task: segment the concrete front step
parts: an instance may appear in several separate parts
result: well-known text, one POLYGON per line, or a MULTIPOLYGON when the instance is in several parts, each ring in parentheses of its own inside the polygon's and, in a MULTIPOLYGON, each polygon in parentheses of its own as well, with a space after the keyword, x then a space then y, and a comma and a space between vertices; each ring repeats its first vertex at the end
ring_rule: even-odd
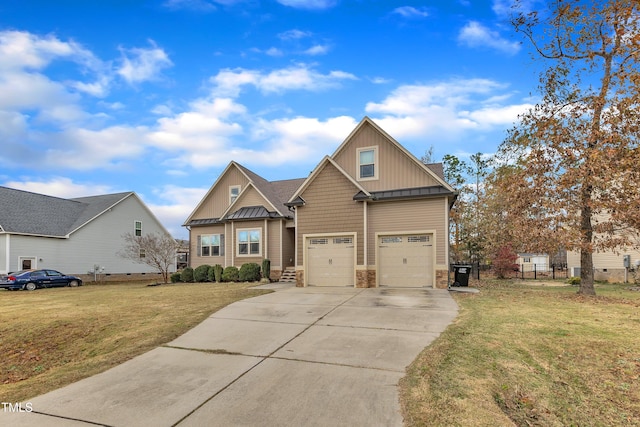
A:
POLYGON ((295 283, 296 281, 296 275, 295 270, 291 269, 285 269, 282 274, 279 280, 279 282, 290 283, 295 283))

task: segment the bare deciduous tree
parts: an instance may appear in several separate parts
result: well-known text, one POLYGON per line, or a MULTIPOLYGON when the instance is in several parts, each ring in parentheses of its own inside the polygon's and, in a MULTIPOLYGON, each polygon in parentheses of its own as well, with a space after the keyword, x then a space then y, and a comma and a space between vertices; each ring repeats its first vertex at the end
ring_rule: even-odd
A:
POLYGON ((118 253, 121 257, 138 263, 145 264, 154 268, 163 276, 163 283, 169 283, 169 272, 171 268, 176 262, 177 250, 179 246, 178 242, 169 235, 158 233, 148 233, 141 236, 136 236, 132 233, 127 233, 123 235, 124 243, 124 248, 118 253))
POLYGON ((505 197, 505 206, 520 220, 521 240, 527 238, 533 244, 559 238, 568 248, 580 251, 581 281, 579 294, 595 295, 592 254, 598 250, 614 250, 633 244, 627 232, 640 224, 638 211, 640 196, 640 152, 638 135, 640 131, 640 39, 639 2, 629 0, 611 0, 592 2, 569 0, 547 1, 548 9, 526 12, 517 1, 511 23, 531 43, 536 60, 544 62, 545 70, 541 73, 539 89, 543 98, 534 108, 522 116, 501 147, 501 155, 515 165, 505 197))

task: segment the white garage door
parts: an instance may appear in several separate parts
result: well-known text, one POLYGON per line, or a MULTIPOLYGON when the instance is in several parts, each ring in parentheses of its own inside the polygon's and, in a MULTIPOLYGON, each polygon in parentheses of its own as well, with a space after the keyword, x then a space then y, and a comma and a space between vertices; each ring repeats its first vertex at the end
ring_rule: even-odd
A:
POLYGON ((314 286, 354 286, 354 242, 352 236, 333 236, 325 237, 307 238, 307 276, 308 274, 307 284, 314 286))
POLYGON ((433 287, 433 255, 432 234, 415 234, 413 235, 395 235, 379 236, 378 245, 378 273, 380 277, 379 282, 380 286, 413 287, 433 287))

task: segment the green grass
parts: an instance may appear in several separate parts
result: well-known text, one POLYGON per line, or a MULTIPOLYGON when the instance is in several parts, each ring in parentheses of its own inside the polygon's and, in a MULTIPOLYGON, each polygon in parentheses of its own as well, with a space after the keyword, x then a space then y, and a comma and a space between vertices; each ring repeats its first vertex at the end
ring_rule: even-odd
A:
POLYGON ((201 283, 193 284, 172 284, 150 287, 145 283, 137 283, 94 285, 72 288, 46 289, 29 292, 0 291, 0 394, 0 402, 19 402, 103 371, 176 338, 202 321, 212 313, 235 301, 270 292, 249 288, 255 284, 242 283, 224 284, 201 283))
POLYGON ((481 294, 453 294, 460 308, 459 317, 429 348, 425 349, 409 368, 407 376, 401 381, 401 398, 406 425, 414 426, 640 426, 640 294, 620 285, 598 285, 596 298, 576 296, 576 287, 564 286, 557 287, 529 285, 513 281, 495 282, 481 284, 481 294))

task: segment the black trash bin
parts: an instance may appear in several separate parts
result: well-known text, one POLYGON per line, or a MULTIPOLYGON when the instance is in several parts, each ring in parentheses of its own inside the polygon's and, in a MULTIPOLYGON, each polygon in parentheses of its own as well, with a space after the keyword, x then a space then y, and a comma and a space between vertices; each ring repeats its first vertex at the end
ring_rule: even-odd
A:
POLYGON ((468 264, 459 264, 453 265, 454 273, 454 281, 453 286, 459 287, 463 286, 467 287, 469 283, 469 278, 471 274, 472 265, 468 264))

